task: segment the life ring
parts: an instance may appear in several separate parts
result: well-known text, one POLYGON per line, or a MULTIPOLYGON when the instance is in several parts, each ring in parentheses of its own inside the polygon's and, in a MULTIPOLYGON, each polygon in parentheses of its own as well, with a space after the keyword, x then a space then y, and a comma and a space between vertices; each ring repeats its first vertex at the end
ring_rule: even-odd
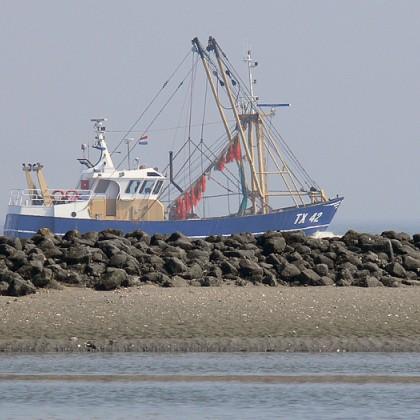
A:
POLYGON ((63 190, 54 190, 51 195, 51 197, 54 203, 56 203, 65 199, 65 194, 63 190))
POLYGON ((70 202, 74 202, 78 200, 79 198, 79 193, 75 190, 67 190, 65 196, 67 201, 70 202))

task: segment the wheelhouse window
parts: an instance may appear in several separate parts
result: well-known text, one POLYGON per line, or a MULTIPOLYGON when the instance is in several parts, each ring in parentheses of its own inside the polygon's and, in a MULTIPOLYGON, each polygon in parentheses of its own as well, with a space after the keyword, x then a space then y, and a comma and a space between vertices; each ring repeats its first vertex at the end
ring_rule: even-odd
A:
POLYGON ((153 180, 145 180, 140 188, 139 193, 140 194, 150 194, 152 193, 152 189, 154 185, 155 181, 153 180))
POLYGON ((164 182, 160 180, 158 181, 157 181, 155 186, 153 190, 153 194, 159 194, 161 188, 163 183, 164 182))
POLYGON ((125 191, 125 193, 130 194, 135 194, 139 187, 141 183, 142 182, 137 180, 134 180, 130 181, 125 191))

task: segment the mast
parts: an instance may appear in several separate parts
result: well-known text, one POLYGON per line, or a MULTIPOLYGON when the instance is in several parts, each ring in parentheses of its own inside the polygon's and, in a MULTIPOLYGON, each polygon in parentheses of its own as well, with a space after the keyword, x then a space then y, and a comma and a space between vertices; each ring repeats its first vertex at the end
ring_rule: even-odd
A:
MULTIPOLYGON (((243 60, 247 63, 248 71, 248 79, 250 94, 246 101, 242 107, 243 109, 242 120, 244 124, 247 120, 248 126, 248 141, 251 153, 251 161, 255 163, 255 158, 254 153, 255 145, 254 132, 251 128, 251 114, 255 113, 253 104, 257 100, 254 96, 253 89, 253 85, 255 82, 253 79, 251 68, 259 64, 257 63, 252 63, 251 56, 251 52, 252 51, 248 50, 247 57, 243 60), (247 114, 247 119, 244 118, 247 114), (247 112, 248 114, 244 113, 247 112)), ((256 184, 254 180, 252 180, 251 185, 252 189, 251 193, 252 211, 253 214, 257 213, 256 190, 256 184)))
POLYGON ((257 141, 257 148, 258 160, 257 158, 258 167, 257 171, 259 176, 262 191, 261 210, 265 215, 269 210, 268 202, 269 196, 274 195, 269 192, 268 183, 268 175, 272 172, 268 172, 266 151, 267 150, 277 169, 276 174, 280 175, 290 195, 296 206, 300 206, 295 196, 296 194, 300 199, 301 205, 305 204, 302 193, 300 192, 295 180, 289 169, 287 164, 272 138, 268 127, 262 117, 273 116, 276 107, 290 107, 289 103, 273 104, 258 104, 258 97, 254 95, 254 85, 256 82, 252 74, 252 68, 257 67, 258 62, 252 60, 251 53, 251 49, 248 49, 247 56, 244 60, 247 64, 248 68, 249 90, 250 94, 249 99, 249 106, 244 108, 249 110, 247 116, 249 131, 250 146, 254 147, 252 134, 255 130, 257 141), (267 107, 268 105, 271 109, 271 114, 262 114, 257 110, 261 107, 267 107), (274 148, 276 156, 269 150, 268 143, 274 148), (281 168, 277 159, 281 160, 282 166, 281 168), (293 185, 294 192, 290 185, 293 185), (265 132, 268 138, 264 135, 265 132))
POLYGON ((192 40, 193 45, 196 47, 201 59, 208 79, 212 90, 213 95, 214 95, 219 112, 227 134, 229 139, 229 143, 233 141, 232 135, 228 124, 226 116, 220 102, 218 93, 207 62, 207 55, 197 37, 192 40))
POLYGON ((226 76, 226 71, 223 63, 221 57, 221 52, 216 41, 213 37, 210 37, 209 40, 208 50, 214 50, 216 57, 223 80, 226 91, 230 102, 237 126, 238 131, 244 147, 249 164, 251 176, 251 178, 256 188, 256 193, 261 199, 263 203, 265 198, 263 194, 254 164, 253 158, 245 135, 241 119, 238 111, 236 102, 233 98, 229 83, 226 76))
POLYGON ((276 107, 291 106, 287 104, 259 104, 259 99, 254 93, 254 85, 257 81, 253 78, 252 69, 259 64, 252 60, 250 48, 246 56, 248 82, 240 84, 240 79, 230 64, 226 56, 213 37, 209 37, 208 45, 204 49, 197 37, 192 40, 193 48, 199 55, 229 142, 214 159, 207 155, 210 162, 206 168, 201 168, 200 174, 194 177, 194 181, 189 183, 189 187, 181 188, 176 186, 181 194, 176 199, 171 199, 168 208, 175 211, 183 206, 187 208, 195 207, 205 189, 205 179, 211 179, 209 174, 214 170, 222 171, 227 163, 236 155, 243 198, 238 214, 244 214, 249 198, 252 206, 247 210, 252 214, 266 214, 273 211, 268 200, 289 197, 296 207, 306 206, 308 194, 313 202, 318 200, 319 192, 312 186, 308 191, 293 172, 296 168, 304 175, 306 186, 315 185, 286 145, 284 152, 296 167, 289 167, 280 148, 283 140, 265 119, 273 116, 276 107), (221 90, 226 94, 237 127, 231 129, 228 124, 226 103, 222 103, 221 90), (259 107, 270 106, 271 112, 267 114, 259 107), (245 161, 248 162, 245 170, 245 161))
POLYGON ((106 143, 105 137, 106 128, 103 123, 108 119, 100 118, 95 119, 91 119, 96 129, 96 134, 95 138, 97 141, 93 147, 101 151, 101 157, 99 162, 94 166, 96 167, 100 165, 103 172, 108 171, 114 171, 115 169, 113 162, 106 143))
MULTIPOLYGON (((259 179, 261 188, 261 212, 265 215, 268 211, 268 199, 267 192, 268 188, 267 183, 267 163, 265 153, 264 140, 263 131, 260 124, 260 116, 257 111, 258 103, 257 105, 258 98, 254 94, 254 85, 256 81, 253 76, 251 69, 258 66, 258 62, 252 60, 250 48, 247 52, 247 57, 243 60, 246 62, 248 69, 249 90, 250 94, 248 98, 249 104, 244 108, 249 111, 247 115, 248 125, 248 137, 251 150, 255 149, 254 133, 255 133, 257 152, 257 160, 253 159, 259 179)), ((256 211, 256 193, 255 186, 253 183, 253 202, 254 214, 256 211)))

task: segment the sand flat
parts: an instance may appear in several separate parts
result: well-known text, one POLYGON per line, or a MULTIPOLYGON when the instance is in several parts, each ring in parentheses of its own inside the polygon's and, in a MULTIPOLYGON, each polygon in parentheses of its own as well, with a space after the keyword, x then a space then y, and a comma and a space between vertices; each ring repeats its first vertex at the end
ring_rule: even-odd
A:
POLYGON ((98 291, 84 288, 66 287, 62 290, 39 290, 36 294, 20 297, 0 296, 0 351, 420 351, 420 287, 389 288, 327 287, 274 287, 252 286, 242 287, 228 286, 207 288, 201 287, 163 288, 145 285, 113 291, 98 291))

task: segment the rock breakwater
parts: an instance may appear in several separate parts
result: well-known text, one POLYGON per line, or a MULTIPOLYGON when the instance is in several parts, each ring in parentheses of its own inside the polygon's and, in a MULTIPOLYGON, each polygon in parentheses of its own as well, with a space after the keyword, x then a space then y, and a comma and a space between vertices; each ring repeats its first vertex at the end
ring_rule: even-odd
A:
POLYGON ((420 234, 412 235, 390 231, 378 235, 348 231, 343 237, 321 238, 308 237, 302 232, 268 232, 257 237, 247 233, 235 234, 228 237, 210 236, 204 239, 191 239, 178 232, 168 235, 156 234, 151 236, 141 231, 137 231, 124 235, 121 231, 109 229, 105 231, 82 234, 72 230, 62 237, 55 236, 47 229, 42 229, 30 239, 21 239, 0 237, 0 295, 20 296, 35 293, 38 288, 60 288, 64 285, 106 290, 145 284, 155 284, 165 287, 196 286, 219 286, 225 284, 244 286, 249 284, 274 286, 321 286, 326 285, 367 287, 380 286, 396 287, 420 285, 420 234))

